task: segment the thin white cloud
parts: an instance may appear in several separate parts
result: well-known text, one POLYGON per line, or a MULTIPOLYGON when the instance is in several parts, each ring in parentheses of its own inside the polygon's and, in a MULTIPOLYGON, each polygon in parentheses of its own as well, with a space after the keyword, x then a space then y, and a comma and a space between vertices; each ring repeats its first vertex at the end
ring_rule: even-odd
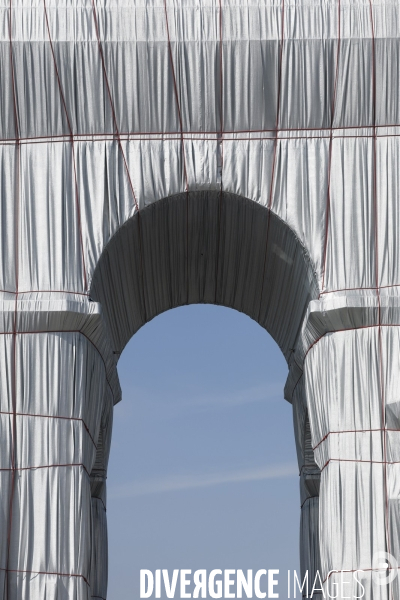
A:
POLYGON ((158 494, 167 492, 209 487, 229 483, 238 483, 290 477, 298 474, 298 468, 296 464, 292 463, 285 463, 283 464, 258 468, 251 468, 234 471, 227 473, 216 472, 212 473, 194 474, 180 475, 134 482, 108 489, 110 498, 122 498, 133 497, 151 494, 158 494))
POLYGON ((139 400, 140 404, 145 404, 148 408, 152 407, 163 414, 167 411, 170 416, 177 414, 177 410, 180 415, 182 410, 199 411, 227 408, 231 408, 246 404, 264 402, 283 399, 283 387, 281 382, 267 385, 263 385, 242 389, 219 393, 213 392, 209 394, 196 395, 189 390, 180 390, 177 396, 171 396, 168 392, 155 395, 140 389, 130 389, 125 393, 123 398, 124 402, 118 405, 118 412, 115 416, 124 416, 124 411, 121 405, 133 404, 139 400), (132 398, 133 402, 129 402, 132 398))
POLYGON ((191 406, 202 406, 206 407, 215 406, 235 406, 255 402, 259 402, 273 400, 283 397, 282 383, 265 386, 259 386, 246 389, 238 390, 231 392, 225 392, 221 394, 213 394, 196 397, 191 398, 187 400, 187 404, 191 406))

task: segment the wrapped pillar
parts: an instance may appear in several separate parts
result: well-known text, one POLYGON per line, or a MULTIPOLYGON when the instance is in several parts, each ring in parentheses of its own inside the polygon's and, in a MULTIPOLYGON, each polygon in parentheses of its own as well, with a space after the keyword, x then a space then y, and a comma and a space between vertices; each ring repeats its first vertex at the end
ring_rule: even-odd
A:
POLYGON ((111 441, 113 410, 113 399, 109 388, 107 387, 97 444, 97 450, 95 463, 92 469, 90 479, 91 483, 92 503, 92 547, 91 574, 90 578, 92 598, 99 600, 106 600, 108 580, 108 544, 106 508, 107 504, 106 481, 108 463, 111 441))
POLYGON ((29 301, 19 302, 18 311, 14 310, 15 302, 3 302, 1 346, 0 420, 2 445, 0 478, 1 492, 0 520, 2 533, 0 551, 0 599, 5 600, 26 600, 34 598, 65 600, 92 598, 91 573, 93 528, 91 472, 95 463, 101 425, 108 421, 103 414, 112 410, 110 378, 107 369, 110 358, 101 343, 99 310, 93 303, 48 299, 44 302, 36 299, 31 309, 29 301), (9 323, 15 323, 15 331, 7 331, 9 323))
POLYGON ((321 471, 319 530, 321 542, 321 576, 331 594, 339 593, 338 597, 355 596, 385 600, 399 596, 396 562, 400 560, 398 537, 400 518, 400 413, 399 409, 400 371, 400 327, 389 325, 372 325, 361 328, 324 334, 312 347, 305 358, 305 384, 315 459, 321 471), (394 557, 386 561, 381 553, 388 553, 394 557), (347 572, 343 578, 341 571, 347 572))
POLYGON ((314 459, 311 439, 310 426, 304 388, 304 375, 298 381, 292 396, 294 428, 300 479, 300 494, 301 510, 300 533, 300 556, 301 578, 303 582, 307 572, 309 581, 314 581, 317 571, 320 572, 319 524, 319 504, 320 470, 314 459))

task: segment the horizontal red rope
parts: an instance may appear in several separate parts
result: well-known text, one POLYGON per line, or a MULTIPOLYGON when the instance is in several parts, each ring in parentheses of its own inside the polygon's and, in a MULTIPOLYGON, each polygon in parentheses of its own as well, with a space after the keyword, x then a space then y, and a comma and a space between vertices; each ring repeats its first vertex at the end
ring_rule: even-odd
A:
POLYGON ((321 473, 331 462, 336 462, 359 463, 372 464, 387 465, 400 464, 400 461, 379 461, 373 460, 351 459, 330 458, 324 465, 321 469, 321 473))
POLYGON ((26 467, 22 467, 14 466, 10 468, 0 468, 0 472, 21 471, 52 468, 82 467, 82 468, 90 478, 90 474, 86 467, 83 463, 66 463, 64 464, 57 464, 43 465, 26 467))
POLYGON ((386 285, 379 285, 377 288, 376 286, 370 287, 361 287, 347 288, 343 288, 331 290, 327 290, 320 293, 319 298, 320 296, 329 294, 334 293, 350 291, 376 291, 400 286, 400 284, 390 284, 386 285))
MULTIPOLYGON (((285 132, 290 133, 315 131, 316 132, 320 131, 328 134, 327 138, 329 139, 330 131, 350 130, 355 129, 372 129, 393 128, 400 127, 400 124, 394 124, 390 123, 379 125, 350 125, 319 127, 296 127, 288 128, 280 127, 256 129, 218 130, 207 130, 199 131, 183 130, 182 135, 214 135, 219 138, 223 135, 227 135, 267 133, 285 132)), ((92 133, 87 132, 83 133, 71 133, 74 139, 103 136, 110 136, 110 138, 133 136, 155 136, 153 135, 165 136, 177 134, 178 130, 167 130, 165 131, 138 131, 118 132, 112 131, 108 132, 92 133)), ((67 138, 68 142, 71 138, 71 134, 67 134, 57 134, 49 136, 36 136, 20 137, 18 141, 33 141, 43 139, 67 138)), ((12 142, 17 141, 17 138, 0 138, 0 143, 7 141, 12 142)), ((180 138, 180 130, 179 132, 179 140, 180 138)))
POLYGON ((0 414, 9 415, 22 416, 26 417, 54 419, 66 420, 75 421, 80 421, 83 425, 91 440, 97 451, 97 446, 94 440, 86 423, 82 418, 53 415, 34 414, 28 413, 15 412, 7 411, 0 411, 0 414))
POLYGON ((384 428, 368 429, 354 430, 332 431, 328 432, 312 449, 315 450, 331 435, 336 435, 352 433, 361 433, 378 432, 387 431, 396 432, 400 433, 400 430, 383 427, 384 428))
POLYGON ((319 496, 317 495, 313 496, 311 496, 305 499, 306 500, 302 503, 300 508, 302 509, 307 501, 308 501, 315 498, 319 498, 319 496))
MULTIPOLYGON (((114 400, 115 400, 114 392, 110 383, 107 376, 107 369, 105 360, 100 351, 96 345, 85 333, 80 330, 38 330, 36 331, 16 331, 15 335, 24 335, 47 334, 55 334, 72 333, 76 333, 82 335, 93 347, 97 352, 103 363, 105 369, 105 373, 106 381, 110 390, 114 400)), ((15 332, 0 332, 0 336, 3 335, 14 335, 15 332)))
POLYGON ((383 571, 396 570, 400 569, 400 566, 396 568, 395 568, 391 566, 386 566, 388 567, 380 568, 370 568, 348 569, 332 569, 329 573, 324 579, 322 583, 324 584, 333 574, 334 573, 350 573, 359 572, 364 571, 362 572, 383 571))
MULTIPOLYGON (((273 135, 266 137, 238 137, 240 138, 222 136, 224 142, 253 141, 300 140, 331 140, 329 135, 314 136, 300 135, 294 136, 273 135)), ((29 139, 17 141, 12 139, 6 140, 0 140, 0 145, 21 145, 57 143, 65 143, 71 140, 65 136, 65 139, 59 139, 52 137, 42 138, 36 141, 29 139)), ((182 142, 182 136, 177 134, 172 137, 166 137, 168 134, 158 137, 142 137, 135 139, 121 134, 117 140, 119 146, 122 141, 132 142, 135 141, 139 142, 146 141, 160 141, 164 142, 173 141, 177 141, 182 142)), ((384 133, 376 135, 372 134, 344 135, 335 135, 332 139, 378 139, 395 138, 400 137, 400 133, 384 133)), ((216 134, 208 135, 202 134, 201 137, 194 137, 199 134, 183 134, 183 140, 188 141, 208 141, 217 142, 221 140, 221 135, 216 134)), ((115 134, 109 138, 103 136, 93 140, 90 135, 77 141, 94 143, 115 141, 115 134)))
MULTIPOLYGON (((400 287, 400 284, 394 283, 393 284, 383 285, 378 286, 378 288, 365 286, 366 287, 343 288, 339 288, 331 290, 327 290, 320 292, 319 297, 330 294, 351 291, 373 291, 393 288, 396 287, 400 287)), ((89 293, 80 292, 72 290, 46 289, 33 289, 31 290, 18 291, 18 296, 23 294, 38 293, 59 293, 75 295, 86 297, 90 297, 89 293)), ((0 289, 0 293, 16 294, 15 290, 0 289)))
MULTIPOLYGON (((37 293, 60 293, 77 295, 87 297, 89 297, 89 293, 86 293, 69 290, 48 289, 46 290, 41 289, 37 290, 38 289, 31 289, 33 290, 18 291, 18 296, 22 294, 37 293)), ((0 292, 3 293, 16 294, 17 292, 9 290, 6 290, 0 289, 0 292)))
MULTIPOLYGON (((304 360, 313 347, 327 335, 337 333, 349 331, 353 331, 365 329, 377 328, 400 327, 400 324, 384 324, 380 323, 380 324, 365 325, 357 327, 339 329, 337 330, 331 330, 326 332, 317 338, 309 347, 305 353, 303 360, 304 360)), ((302 372, 300 376, 293 387, 292 396, 304 373, 302 372)))
POLYGON ((39 575, 53 575, 63 577, 69 577, 82 578, 89 588, 90 584, 84 575, 71 573, 51 572, 42 571, 28 570, 23 570, 4 568, 0 567, 0 570, 4 572, 28 574, 29 573, 39 575))

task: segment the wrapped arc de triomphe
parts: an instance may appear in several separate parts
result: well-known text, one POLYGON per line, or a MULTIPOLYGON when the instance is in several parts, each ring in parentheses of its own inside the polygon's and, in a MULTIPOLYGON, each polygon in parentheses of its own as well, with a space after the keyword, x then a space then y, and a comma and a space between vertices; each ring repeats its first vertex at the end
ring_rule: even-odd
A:
POLYGON ((141 326, 163 311, 189 303, 217 303, 246 313, 274 336, 290 367, 284 397, 292 403, 300 473, 302 570, 319 571, 326 585, 340 579, 333 571, 361 569, 366 599, 387 600, 399 597, 397 578, 389 585, 373 585, 374 554, 387 551, 400 560, 400 68, 400 4, 390 0, 100 0, 3 0, 0 7, 0 183, 1 194, 0 305, 0 600, 78 600, 107 597, 106 474, 114 404, 120 399, 116 362, 126 343, 141 326))

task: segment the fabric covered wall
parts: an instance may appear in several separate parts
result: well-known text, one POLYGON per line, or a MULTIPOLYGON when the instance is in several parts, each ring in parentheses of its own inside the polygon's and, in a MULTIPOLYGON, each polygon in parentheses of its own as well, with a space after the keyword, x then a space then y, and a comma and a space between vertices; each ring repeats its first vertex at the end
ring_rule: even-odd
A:
MULTIPOLYGON (((110 441, 112 404, 121 399, 115 360, 132 334, 158 312, 186 302, 213 301, 245 311, 271 332, 283 351, 290 369, 284 396, 293 403, 295 431, 301 475, 301 568, 315 571, 320 564, 323 578, 334 568, 372 569, 375 551, 389 550, 397 557, 398 500, 396 392, 396 327, 399 323, 399 180, 400 144, 399 54, 400 6, 391 0, 283 0, 234 2, 230 0, 78 0, 11 0, 0 3, 0 245, 1 423, 0 520, 0 599, 106 598, 105 474, 110 441), (374 377, 370 387, 362 392, 354 374, 361 380, 374 377), (337 495, 340 485, 350 493, 337 495)), ((397 593, 393 586, 380 586, 378 599, 397 593)))

